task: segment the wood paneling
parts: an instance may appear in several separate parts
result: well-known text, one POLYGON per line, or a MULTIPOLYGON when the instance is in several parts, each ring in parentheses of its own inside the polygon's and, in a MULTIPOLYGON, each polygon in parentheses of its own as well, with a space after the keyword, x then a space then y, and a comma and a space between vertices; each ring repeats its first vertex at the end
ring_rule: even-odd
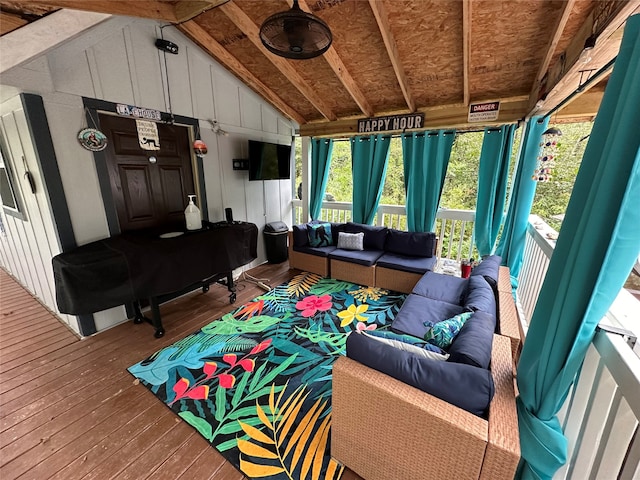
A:
MULTIPOLYGON (((20 355, 15 344, 11 352, 5 353, 3 341, 0 345, 0 478, 11 480, 21 475, 27 478, 70 480, 75 479, 131 478, 138 479, 150 478, 240 480, 246 478, 230 464, 193 429, 174 414, 126 371, 127 367, 198 329, 232 309, 223 288, 215 286, 207 293, 193 293, 162 306, 163 319, 167 332, 163 339, 154 339, 150 325, 123 324, 81 342, 28 293, 0 269, 0 338, 4 341, 7 329, 23 334, 23 349, 28 355, 20 355), (59 345, 54 350, 44 345, 49 341, 59 345), (44 326, 49 329, 38 335, 33 334, 37 327, 41 332, 44 326)), ((264 265, 250 271, 253 276, 270 279, 272 286, 287 281, 296 271, 289 271, 286 262, 279 265, 264 265)), ((236 307, 263 292, 248 283, 240 282, 236 307)), ((359 480, 353 472, 345 472, 342 480, 359 480)))

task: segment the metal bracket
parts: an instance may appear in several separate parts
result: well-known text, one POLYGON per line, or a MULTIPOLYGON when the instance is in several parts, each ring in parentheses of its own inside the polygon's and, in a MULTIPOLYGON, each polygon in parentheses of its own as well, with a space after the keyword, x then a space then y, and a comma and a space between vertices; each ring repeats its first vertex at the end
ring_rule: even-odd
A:
POLYGON ((626 329, 609 325, 598 324, 597 330, 603 331, 607 333, 611 333, 619 335, 623 337, 632 350, 635 346, 637 341, 637 337, 635 333, 626 329))

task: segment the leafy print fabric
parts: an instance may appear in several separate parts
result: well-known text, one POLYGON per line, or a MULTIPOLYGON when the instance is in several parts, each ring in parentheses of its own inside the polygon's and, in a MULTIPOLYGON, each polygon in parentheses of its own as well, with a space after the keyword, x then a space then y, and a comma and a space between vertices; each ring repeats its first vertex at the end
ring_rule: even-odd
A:
POLYGON ((407 295, 370 287, 363 287, 347 282, 323 278, 313 273, 301 273, 290 281, 260 296, 185 338, 130 367, 129 371, 170 408, 191 425, 234 465, 249 478, 287 479, 339 479, 344 468, 330 458, 329 447, 331 419, 331 371, 333 362, 344 353, 347 335, 354 331, 387 330, 407 295))

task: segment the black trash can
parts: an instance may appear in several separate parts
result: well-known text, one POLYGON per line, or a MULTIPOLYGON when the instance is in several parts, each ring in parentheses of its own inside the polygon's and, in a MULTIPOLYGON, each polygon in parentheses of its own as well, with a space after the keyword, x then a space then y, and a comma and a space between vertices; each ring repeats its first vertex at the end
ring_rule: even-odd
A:
POLYGON ((267 223, 264 228, 264 238, 267 261, 272 264, 281 263, 288 259, 287 239, 288 231, 287 225, 283 222, 275 222, 267 223))

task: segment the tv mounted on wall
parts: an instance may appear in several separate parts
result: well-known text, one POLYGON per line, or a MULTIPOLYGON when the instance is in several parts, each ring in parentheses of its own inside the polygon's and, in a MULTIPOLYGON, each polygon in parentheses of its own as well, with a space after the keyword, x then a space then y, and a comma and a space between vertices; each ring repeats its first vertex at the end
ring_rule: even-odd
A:
POLYGON ((285 179, 290 179, 291 163, 291 145, 283 145, 251 140, 249 140, 249 181, 262 180, 285 179))

